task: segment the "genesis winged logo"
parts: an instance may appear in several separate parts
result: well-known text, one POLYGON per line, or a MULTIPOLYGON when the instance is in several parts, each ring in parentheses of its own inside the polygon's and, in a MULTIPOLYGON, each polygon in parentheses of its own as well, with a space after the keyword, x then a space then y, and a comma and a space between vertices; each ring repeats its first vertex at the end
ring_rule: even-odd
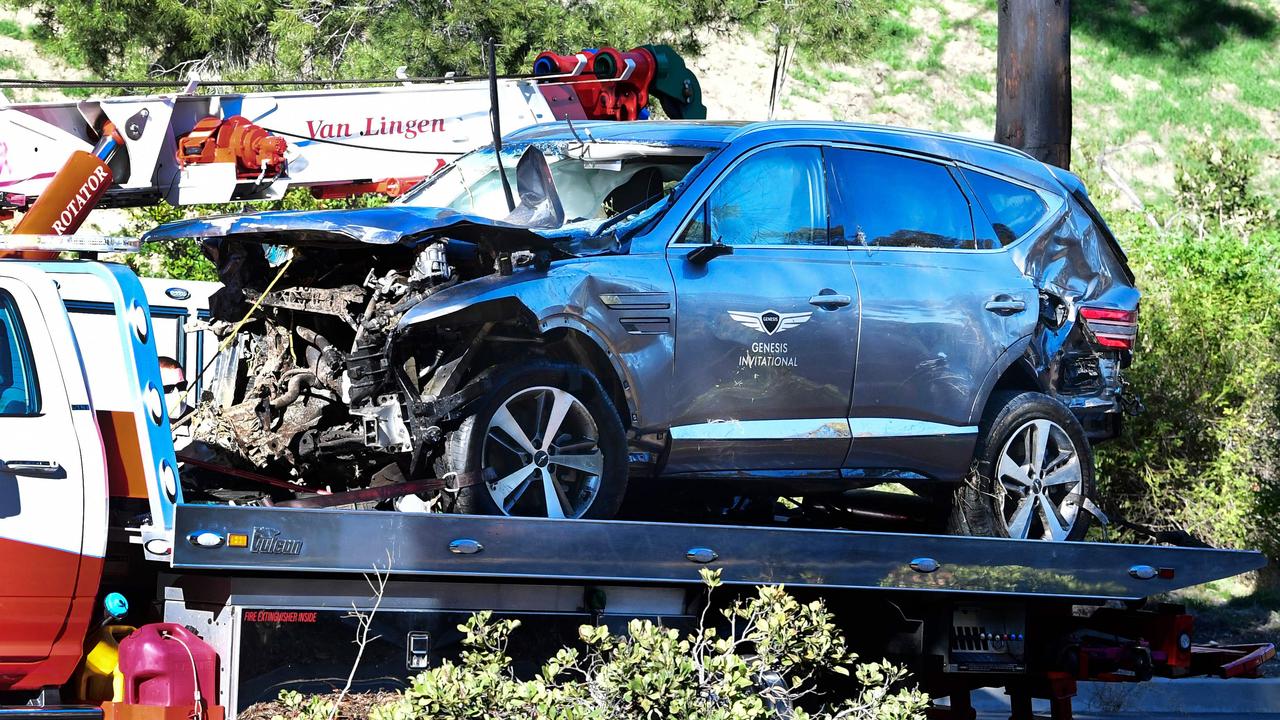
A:
POLYGON ((781 313, 774 310, 767 310, 763 312, 756 313, 741 311, 728 311, 728 315, 735 321, 750 329, 756 330, 770 336, 796 327, 808 321, 811 316, 812 312, 786 313, 781 313))

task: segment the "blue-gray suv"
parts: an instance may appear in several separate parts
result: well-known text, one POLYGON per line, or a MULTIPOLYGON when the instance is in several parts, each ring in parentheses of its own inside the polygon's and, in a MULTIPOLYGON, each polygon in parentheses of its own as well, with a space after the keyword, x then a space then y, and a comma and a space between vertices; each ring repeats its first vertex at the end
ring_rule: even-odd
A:
POLYGON ((215 331, 239 334, 195 437, 258 468, 285 467, 304 485, 395 485, 425 477, 472 478, 434 497, 409 495, 412 504, 470 512, 559 517, 612 517, 625 498, 684 483, 732 488, 734 494, 833 499, 850 490, 889 482, 950 503, 948 526, 955 532, 1064 540, 1081 538, 1095 509, 1092 443, 1115 436, 1128 399, 1122 375, 1134 347, 1139 297, 1123 252, 1075 176, 1000 145, 933 133, 845 123, 652 122, 547 124, 513 133, 503 143, 464 155, 392 205, 373 209, 267 213, 179 222, 152 231, 149 239, 201 236, 226 285, 212 306, 215 331))

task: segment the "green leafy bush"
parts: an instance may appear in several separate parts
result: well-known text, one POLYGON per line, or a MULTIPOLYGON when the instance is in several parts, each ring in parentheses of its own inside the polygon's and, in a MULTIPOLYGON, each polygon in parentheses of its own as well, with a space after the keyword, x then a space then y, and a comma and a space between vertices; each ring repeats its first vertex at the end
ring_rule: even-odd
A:
POLYGON ((448 71, 477 74, 483 71, 481 43, 490 36, 498 40, 497 59, 501 72, 527 72, 536 54, 543 50, 570 51, 605 45, 628 49, 642 43, 669 42, 682 51, 696 50, 709 35, 741 28, 775 33, 787 42, 842 58, 862 54, 878 36, 876 25, 887 0, 422 0, 415 2, 372 0, 365 2, 298 0, 228 0, 201 4, 170 0, 120 0, 96 4, 83 0, 0 0, 0 4, 29 8, 38 15, 37 39, 69 61, 122 80, 161 75, 183 77, 192 70, 229 79, 268 77, 340 78, 387 77, 400 65, 417 75, 438 75, 448 71))
MULTIPOLYGON (((369 715, 374 720, 460 720, 465 718, 573 720, 749 720, 787 716, 797 719, 902 720, 922 718, 928 697, 905 684, 907 672, 886 662, 857 663, 822 602, 801 603, 780 587, 766 587, 723 610, 729 629, 724 635, 707 626, 705 614, 699 628, 687 634, 644 620, 632 620, 625 635, 616 635, 605 626, 583 625, 578 634, 585 649, 563 648, 530 680, 515 678, 507 651, 508 637, 520 627, 517 620, 494 620, 489 612, 478 613, 460 627, 465 649, 459 662, 447 661, 412 678, 409 688, 390 702, 373 708, 369 715)), ((278 719, 321 720, 336 710, 324 701, 282 692, 278 719)), ((710 588, 719 585, 719 573, 704 571, 704 578, 710 588)))
POLYGON ((1185 530, 1218 546, 1260 546, 1274 557, 1280 556, 1276 533, 1280 474, 1280 235, 1273 212, 1263 200, 1251 194, 1252 162, 1230 149, 1207 144, 1192 151, 1179 169, 1177 206, 1167 209, 1163 230, 1154 230, 1135 213, 1116 217, 1116 233, 1124 240, 1143 295, 1136 361, 1127 375, 1145 402, 1148 411, 1129 422, 1121 439, 1099 448, 1101 497, 1123 517, 1160 528, 1185 530))

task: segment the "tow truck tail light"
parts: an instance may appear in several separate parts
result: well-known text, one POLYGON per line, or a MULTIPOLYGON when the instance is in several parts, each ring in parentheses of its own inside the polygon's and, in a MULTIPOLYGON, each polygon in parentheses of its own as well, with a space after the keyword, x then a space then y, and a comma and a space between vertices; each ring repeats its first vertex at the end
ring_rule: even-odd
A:
POLYGON ((1136 310, 1128 310, 1087 306, 1080 306, 1079 315, 1085 322, 1095 343, 1103 349, 1132 350, 1135 343, 1138 314, 1136 310))

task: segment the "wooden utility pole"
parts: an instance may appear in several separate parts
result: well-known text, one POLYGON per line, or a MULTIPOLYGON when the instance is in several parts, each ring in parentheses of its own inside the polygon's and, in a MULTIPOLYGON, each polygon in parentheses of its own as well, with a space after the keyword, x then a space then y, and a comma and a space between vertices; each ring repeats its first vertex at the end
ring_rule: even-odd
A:
POLYGON ((1070 0, 998 0, 997 110, 995 136, 997 142, 1021 149, 1040 160, 1064 168, 1069 168, 1071 135, 1070 0))

